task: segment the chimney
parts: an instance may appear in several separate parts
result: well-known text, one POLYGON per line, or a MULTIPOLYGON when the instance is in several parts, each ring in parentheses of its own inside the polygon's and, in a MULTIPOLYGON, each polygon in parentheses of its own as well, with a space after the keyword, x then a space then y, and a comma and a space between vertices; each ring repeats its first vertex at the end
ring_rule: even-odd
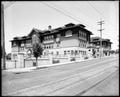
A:
POLYGON ((52 26, 50 24, 48 27, 49 32, 52 28, 52 26))

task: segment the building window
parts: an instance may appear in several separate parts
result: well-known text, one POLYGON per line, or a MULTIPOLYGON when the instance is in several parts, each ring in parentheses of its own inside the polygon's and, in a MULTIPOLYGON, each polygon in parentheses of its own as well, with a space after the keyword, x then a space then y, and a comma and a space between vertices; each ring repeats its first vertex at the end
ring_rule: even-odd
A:
POLYGON ((47 40, 49 40, 49 36, 47 36, 47 40))
POLYGON ((83 37, 83 33, 81 31, 81 37, 83 37))
POLYGON ((66 51, 64 51, 64 55, 66 55, 66 51))
POLYGON ((24 47, 21 47, 21 51, 25 50, 24 49, 24 47))
POLYGON ((54 38, 52 34, 52 40, 54 38))
POLYGON ((85 47, 86 49, 86 45, 85 43, 85 47))
POLYGON ((71 55, 73 55, 74 51, 72 49, 71 51, 71 55))
POLYGON ((81 52, 79 49, 79 54, 81 52))
POLYGON ((81 55, 83 55, 83 51, 81 51, 81 55))
POLYGON ((59 47, 59 44, 57 42, 57 47, 59 47))
POLYGON ((26 40, 26 43, 30 44, 31 42, 31 40, 26 40))
POLYGON ((53 55, 53 52, 50 53, 53 55))
POLYGON ((21 46, 24 46, 24 41, 22 41, 21 44, 21 46))
POLYGON ((44 35, 44 40, 46 40, 46 37, 44 35))
POLYGON ((75 49, 75 55, 79 54, 78 53, 77 49, 76 51, 75 49))
POLYGON ((56 38, 59 38, 60 37, 60 33, 59 35, 58 33, 56 38))
POLYGON ((86 32, 85 34, 85 39, 86 37, 86 32))
POLYGON ((45 38, 45 42, 47 40, 47 36, 45 36, 44 40, 45 38))
POLYGON ((52 45, 50 45, 51 50, 52 49, 52 45))
POLYGON ((70 51, 66 51, 69 53, 70 53, 70 51))
POLYGON ((72 35, 72 31, 71 30, 67 30, 69 31, 65 32, 65 37, 71 37, 72 35))
POLYGON ((82 37, 84 38, 84 33, 82 33, 82 37))
POLYGON ((44 45, 44 49, 46 49, 46 45, 44 45))
POLYGON ((99 49, 96 50, 99 52, 99 49))
POLYGON ((17 46, 17 43, 15 42, 13 42, 13 46, 17 46))
POLYGON ((59 52, 57 50, 56 54, 59 55, 59 52))
POLYGON ((48 45, 48 49, 50 49, 50 45, 48 45))
POLYGON ((79 31, 79 37, 82 37, 82 33, 83 32, 79 31))
POLYGON ((17 60, 17 54, 13 54, 13 59, 16 60, 17 60))
POLYGON ((46 52, 44 52, 44 55, 46 55, 46 52))
POLYGON ((83 55, 85 55, 85 51, 83 51, 83 55))

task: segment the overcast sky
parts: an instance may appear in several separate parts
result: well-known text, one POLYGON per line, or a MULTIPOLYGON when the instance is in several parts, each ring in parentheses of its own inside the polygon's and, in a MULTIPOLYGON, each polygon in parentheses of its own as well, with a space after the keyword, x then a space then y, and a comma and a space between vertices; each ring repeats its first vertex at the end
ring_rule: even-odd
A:
POLYGON ((118 22, 119 22, 118 17, 119 15, 118 10, 118 1, 45 1, 47 2, 39 1, 21 1, 17 1, 11 4, 8 2, 4 2, 4 4, 6 8, 4 13, 5 19, 5 48, 7 53, 10 53, 11 51, 11 42, 8 41, 12 40, 14 36, 15 37, 17 36, 19 37, 28 35, 33 28, 35 28, 43 30, 48 28, 48 25, 51 25, 53 29, 54 28, 58 27, 63 26, 68 23, 80 24, 84 24, 88 30, 93 31, 91 32, 95 35, 92 36, 100 36, 100 32, 96 30, 100 30, 100 26, 96 24, 101 20, 99 19, 101 19, 105 21, 105 24, 103 24, 103 28, 106 30, 103 30, 103 38, 107 38, 111 40, 112 43, 113 41, 112 48, 112 49, 116 49, 118 48, 119 28, 118 22))

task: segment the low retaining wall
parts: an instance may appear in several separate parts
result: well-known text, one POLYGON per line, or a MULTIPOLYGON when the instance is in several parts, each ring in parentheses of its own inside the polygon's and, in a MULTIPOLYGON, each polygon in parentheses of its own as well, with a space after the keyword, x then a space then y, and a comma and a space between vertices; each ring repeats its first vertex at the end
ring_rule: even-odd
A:
MULTIPOLYGON (((55 58, 51 57, 48 57, 44 58, 46 57, 42 58, 38 58, 38 66, 44 66, 42 67, 50 65, 49 66, 52 64, 54 67, 54 64, 59 63, 66 63, 72 61, 76 61, 84 59, 78 56, 68 57, 69 56, 65 57, 67 56, 62 56, 60 57, 53 57, 55 58)), ((32 67, 36 66, 36 59, 35 58, 32 58, 28 59, 24 59, 24 60, 21 64, 19 60, 19 62, 17 61, 6 61, 6 68, 8 69, 19 68, 23 68, 32 67)))
POLYGON ((42 59, 38 59, 38 66, 46 66, 51 64, 52 62, 50 61, 53 61, 47 58, 45 59, 40 58, 42 59))
POLYGON ((69 62, 69 59, 67 58, 59 58, 61 64, 62 63, 69 62))
POLYGON ((20 68, 19 63, 18 65, 18 61, 14 61, 8 60, 6 62, 6 69, 11 69, 16 68, 20 68))
MULTIPOLYGON (((50 60, 47 58, 38 58, 37 63, 38 61, 38 66, 45 66, 51 64, 50 60)), ((25 59, 25 60, 24 64, 25 62, 25 67, 31 67, 36 66, 36 59, 25 59)))
POLYGON ((25 59, 24 62, 24 67, 33 67, 33 62, 35 62, 31 59, 25 59))

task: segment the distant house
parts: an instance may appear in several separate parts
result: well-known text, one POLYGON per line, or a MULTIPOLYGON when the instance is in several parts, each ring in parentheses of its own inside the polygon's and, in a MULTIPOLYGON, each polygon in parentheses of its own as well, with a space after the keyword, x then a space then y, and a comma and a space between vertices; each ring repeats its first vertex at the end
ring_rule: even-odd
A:
POLYGON ((40 42, 41 43, 44 50, 42 56, 48 56, 50 54, 58 56, 61 55, 69 55, 67 54, 74 55, 79 55, 83 56, 87 55, 87 47, 90 42, 90 35, 92 35, 92 32, 86 29, 84 25, 80 24, 76 24, 70 23, 63 26, 64 27, 60 27, 53 29, 52 30, 52 26, 49 26, 47 30, 39 30, 35 28, 33 28, 31 32, 26 36, 20 37, 14 37, 13 41, 12 39, 11 42, 12 45, 11 50, 12 48, 11 56, 12 60, 17 60, 17 55, 19 54, 23 54, 26 59, 28 56, 28 52, 32 54, 32 35, 36 34, 35 33, 39 34, 40 42))
POLYGON ((105 56, 110 55, 111 47, 112 42, 110 42, 110 39, 103 39, 102 37, 102 41, 101 43, 101 38, 99 37, 91 37, 91 42, 90 40, 91 47, 88 47, 94 50, 95 51, 95 55, 98 56, 100 56, 100 49, 102 54, 103 55, 107 55, 105 56))

